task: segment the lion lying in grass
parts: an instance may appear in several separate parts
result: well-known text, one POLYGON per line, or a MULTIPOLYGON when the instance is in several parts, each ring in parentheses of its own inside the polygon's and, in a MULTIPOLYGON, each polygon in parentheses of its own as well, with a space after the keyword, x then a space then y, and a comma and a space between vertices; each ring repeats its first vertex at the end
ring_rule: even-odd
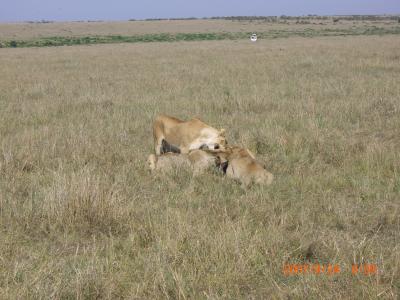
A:
POLYGON ((191 168, 195 175, 201 174, 213 167, 219 168, 225 173, 227 177, 241 182, 242 186, 246 188, 253 184, 271 185, 274 176, 264 168, 260 163, 256 161, 253 154, 247 149, 236 147, 229 147, 222 151, 198 150, 193 150, 186 154, 181 154, 169 152, 158 156, 153 154, 149 155, 147 162, 150 170, 154 173, 160 173, 165 174, 174 170, 182 168, 191 168))
POLYGON ((221 165, 224 166, 224 172, 226 173, 227 177, 232 178, 241 182, 243 187, 249 187, 252 183, 259 184, 270 185, 273 180, 273 175, 264 168, 264 166, 257 162, 253 154, 247 149, 242 148, 234 146, 233 147, 229 147, 224 151, 219 152, 217 155, 220 161, 222 161, 221 165), (225 160, 227 163, 224 164, 225 160))
POLYGON ((161 155, 157 156, 153 154, 149 155, 147 162, 149 168, 152 172, 161 173, 167 173, 179 168, 192 168, 194 175, 197 175, 203 173, 208 169, 216 166, 216 156, 211 153, 201 150, 193 150, 186 154, 181 154, 169 152, 161 155))

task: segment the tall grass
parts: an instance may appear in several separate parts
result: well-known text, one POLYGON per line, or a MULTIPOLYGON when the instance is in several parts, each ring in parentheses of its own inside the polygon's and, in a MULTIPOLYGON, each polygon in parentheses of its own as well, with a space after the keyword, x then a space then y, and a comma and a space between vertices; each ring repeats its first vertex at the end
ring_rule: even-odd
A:
POLYGON ((224 41, 106 45, 0 50, 0 238, 0 299, 50 298, 129 298, 133 299, 242 298, 397 298, 400 290, 399 260, 400 131, 399 40, 397 36, 346 37, 277 39, 252 43, 245 41, 224 41), (195 116, 218 128, 226 127, 228 142, 248 147, 274 173, 276 180, 271 187, 255 187, 247 191, 217 172, 195 177, 186 172, 176 172, 167 177, 152 177, 145 168, 146 156, 152 152, 151 123, 155 115, 161 112, 184 118, 195 116), (286 275, 281 271, 286 263, 339 264, 342 272, 336 275, 286 275), (375 263, 379 273, 370 276, 350 274, 353 263, 375 263))

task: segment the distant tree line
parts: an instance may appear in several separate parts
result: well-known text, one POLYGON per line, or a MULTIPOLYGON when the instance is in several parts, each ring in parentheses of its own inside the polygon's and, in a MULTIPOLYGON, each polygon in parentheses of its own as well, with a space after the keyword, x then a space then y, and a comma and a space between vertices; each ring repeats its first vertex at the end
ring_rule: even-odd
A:
MULTIPOLYGON (((282 20, 292 20, 296 21, 313 20, 332 20, 336 22, 339 20, 347 20, 368 21, 391 20, 400 20, 400 15, 348 15, 326 16, 322 16, 309 14, 304 16, 288 16, 284 15, 278 16, 232 16, 210 17, 198 18, 194 17, 184 18, 149 18, 144 21, 151 21, 174 20, 220 20, 243 21, 255 21, 274 22, 278 22, 282 20)), ((136 19, 130 19, 130 21, 136 21, 136 19)))
MULTIPOLYGON (((291 21, 289 20, 297 21, 297 23, 304 23, 305 21, 316 20, 333 20, 333 22, 338 22, 339 20, 370 21, 395 20, 400 22, 400 15, 348 15, 326 16, 322 16, 309 14, 304 16, 288 16, 284 15, 278 16, 231 16, 211 17, 195 18, 197 17, 175 18, 149 18, 143 20, 145 21, 154 21, 177 20, 219 20, 242 21, 257 21, 270 22, 291 21)), ((51 20, 41 20, 39 21, 27 21, 28 23, 43 24, 56 22, 51 20)), ((81 20, 77 21, 71 21, 74 22, 106 22, 101 20, 88 20, 86 21, 81 20)), ((133 18, 128 20, 130 21, 144 21, 139 19, 133 19, 133 18)))

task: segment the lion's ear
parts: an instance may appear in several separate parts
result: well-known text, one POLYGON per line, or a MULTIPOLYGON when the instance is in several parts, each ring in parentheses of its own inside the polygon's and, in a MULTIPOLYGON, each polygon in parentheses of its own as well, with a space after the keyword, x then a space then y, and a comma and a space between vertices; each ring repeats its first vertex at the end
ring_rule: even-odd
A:
POLYGON ((221 129, 220 131, 220 135, 223 136, 225 135, 225 129, 221 129))

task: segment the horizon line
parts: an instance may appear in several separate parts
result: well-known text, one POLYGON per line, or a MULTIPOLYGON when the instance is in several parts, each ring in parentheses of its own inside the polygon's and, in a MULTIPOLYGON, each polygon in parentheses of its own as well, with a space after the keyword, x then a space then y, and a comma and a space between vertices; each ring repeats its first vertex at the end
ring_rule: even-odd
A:
POLYGON ((256 18, 294 18, 327 17, 400 17, 400 11, 399 13, 369 14, 335 14, 331 15, 327 14, 319 15, 315 14, 299 15, 287 15, 283 14, 278 16, 279 15, 242 15, 220 16, 198 17, 182 17, 160 18, 151 18, 137 19, 133 18, 127 19, 82 19, 60 20, 42 19, 38 19, 14 21, 0 21, 0 23, 52 23, 75 22, 124 22, 131 21, 129 22, 138 21, 159 21, 192 20, 208 20, 219 19, 242 18, 249 18, 247 19, 256 18))

